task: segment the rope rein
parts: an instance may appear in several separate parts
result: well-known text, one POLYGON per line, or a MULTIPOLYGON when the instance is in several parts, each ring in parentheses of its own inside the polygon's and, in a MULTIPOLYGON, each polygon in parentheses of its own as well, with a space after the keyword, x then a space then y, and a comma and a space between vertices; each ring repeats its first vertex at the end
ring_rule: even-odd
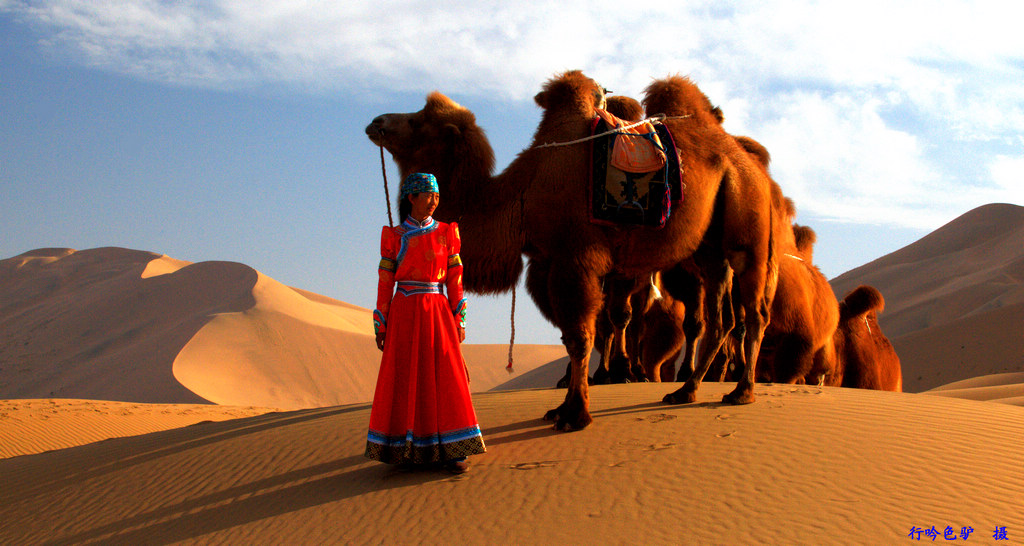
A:
MULTIPOLYGON (((515 323, 516 291, 516 286, 513 286, 512 293, 511 311, 510 320, 510 328, 511 332, 509 345, 508 358, 508 363, 505 370, 510 374, 514 373, 513 362, 513 352, 515 336, 515 323)), ((525 240, 525 189, 521 192, 520 199, 520 234, 525 240)))
POLYGON ((612 134, 618 134, 632 136, 643 136, 625 132, 628 130, 639 126, 649 122, 659 124, 663 124, 664 121, 672 119, 682 119, 691 117, 690 115, 674 116, 667 116, 664 114, 658 114, 632 124, 612 129, 605 132, 567 142, 555 143, 547 143, 534 146, 534 148, 543 148, 567 146, 585 142, 606 136, 612 134))
POLYGON ((391 208, 388 184, 386 173, 386 167, 383 146, 380 146, 380 150, 381 164, 384 183, 384 186, 389 224, 390 227, 394 227, 391 208))
POLYGON ((508 354, 508 363, 505 370, 510 374, 514 373, 513 360, 513 351, 515 336, 515 318, 516 296, 516 290, 514 286, 512 293, 511 312, 510 316, 511 332, 508 354))

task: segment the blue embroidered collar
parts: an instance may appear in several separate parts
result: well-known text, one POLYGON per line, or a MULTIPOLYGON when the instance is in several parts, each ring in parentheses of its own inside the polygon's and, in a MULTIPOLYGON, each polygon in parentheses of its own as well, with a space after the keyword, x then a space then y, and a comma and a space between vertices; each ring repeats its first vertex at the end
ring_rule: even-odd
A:
POLYGON ((396 259, 396 263, 401 263, 406 251, 409 239, 416 236, 432 232, 438 227, 436 222, 429 216, 425 218, 421 223, 409 216, 402 224, 404 231, 401 236, 400 248, 396 259))
POLYGON ((429 227, 434 221, 431 216, 426 217, 422 222, 419 222, 410 216, 408 216, 403 223, 403 226, 410 230, 414 230, 429 227))

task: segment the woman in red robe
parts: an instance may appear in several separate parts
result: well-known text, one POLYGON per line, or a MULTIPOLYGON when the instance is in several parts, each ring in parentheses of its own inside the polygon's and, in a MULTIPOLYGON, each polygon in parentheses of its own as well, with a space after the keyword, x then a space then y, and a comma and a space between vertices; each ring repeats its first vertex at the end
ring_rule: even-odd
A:
POLYGON ((371 413, 366 453, 369 458, 392 464, 443 464, 452 472, 464 472, 468 468, 465 457, 486 451, 469 392, 468 375, 460 346, 465 337, 466 302, 463 295, 458 224, 438 222, 431 217, 439 198, 436 180, 431 174, 415 173, 402 182, 399 208, 401 225, 382 229, 377 306, 374 312, 374 324, 378 346, 383 352, 371 413))

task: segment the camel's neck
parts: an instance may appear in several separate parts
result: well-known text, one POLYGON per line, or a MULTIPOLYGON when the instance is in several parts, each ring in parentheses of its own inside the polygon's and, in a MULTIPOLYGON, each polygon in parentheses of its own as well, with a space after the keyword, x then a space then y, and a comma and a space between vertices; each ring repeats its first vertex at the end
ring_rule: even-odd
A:
POLYGON ((459 223, 462 242, 461 254, 464 266, 464 284, 467 290, 478 293, 499 293, 514 289, 522 269, 522 251, 524 244, 521 217, 522 180, 517 185, 502 176, 492 177, 493 153, 488 146, 471 153, 464 150, 449 162, 450 168, 441 170, 439 181, 448 189, 434 215, 438 220, 459 223))

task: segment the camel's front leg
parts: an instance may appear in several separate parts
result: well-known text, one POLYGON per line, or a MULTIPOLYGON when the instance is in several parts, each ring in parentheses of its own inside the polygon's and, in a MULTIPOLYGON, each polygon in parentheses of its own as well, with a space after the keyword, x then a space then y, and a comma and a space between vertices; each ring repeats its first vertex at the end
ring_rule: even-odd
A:
POLYGON ((570 360, 571 372, 565 400, 558 408, 548 411, 544 418, 556 421, 555 428, 564 431, 582 430, 593 421, 589 413, 589 390, 587 374, 590 354, 593 348, 593 334, 578 331, 574 333, 567 332, 563 338, 570 360))
POLYGON ((704 280, 704 308, 707 328, 699 347, 699 354, 694 371, 681 388, 664 396, 663 401, 670 404, 692 403, 696 401, 696 393, 712 363, 719 352, 732 325, 723 312, 725 306, 730 305, 731 271, 725 262, 708 259, 702 264, 702 276, 704 280))
POLYGON ((667 270, 662 273, 662 283, 667 292, 675 299, 683 304, 684 314, 682 322, 682 328, 685 339, 685 351, 675 381, 685 382, 692 376, 695 369, 696 349, 706 330, 706 324, 704 303, 705 291, 703 283, 696 265, 692 260, 687 260, 667 270))
POLYGON ((556 421, 556 428, 565 431, 581 430, 593 422, 589 412, 589 393, 588 378, 589 360, 594 344, 596 319, 604 301, 598 276, 573 274, 585 270, 579 267, 568 266, 551 269, 562 273, 551 275, 550 291, 555 312, 570 361, 570 377, 565 401, 557 408, 546 413, 545 419, 556 421))
POLYGON ((742 372, 735 389, 730 393, 723 396, 723 402, 733 404, 749 404, 755 402, 754 387, 756 379, 756 366, 765 330, 768 324, 771 305, 777 284, 778 269, 770 264, 764 269, 751 269, 740 275, 736 282, 741 304, 736 309, 738 322, 742 320, 745 327, 745 336, 743 340, 743 349, 738 357, 738 370, 742 372))

